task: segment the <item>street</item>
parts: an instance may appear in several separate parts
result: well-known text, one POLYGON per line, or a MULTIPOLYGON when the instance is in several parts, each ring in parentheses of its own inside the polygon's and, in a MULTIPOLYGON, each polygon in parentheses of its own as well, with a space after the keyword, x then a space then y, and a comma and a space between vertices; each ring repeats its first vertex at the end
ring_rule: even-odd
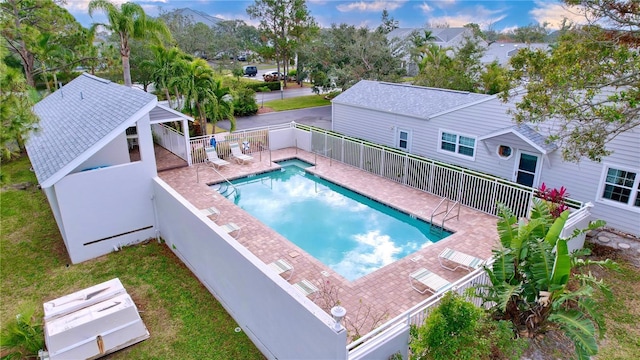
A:
MULTIPOLYGON (((278 112, 274 112, 258 115, 236 118, 236 130, 240 130, 272 125, 277 125, 291 122, 292 121, 303 124, 318 127, 329 130, 331 129, 331 106, 318 107, 278 112)), ((230 125, 228 120, 217 121, 217 126, 225 129, 229 129, 230 125)))

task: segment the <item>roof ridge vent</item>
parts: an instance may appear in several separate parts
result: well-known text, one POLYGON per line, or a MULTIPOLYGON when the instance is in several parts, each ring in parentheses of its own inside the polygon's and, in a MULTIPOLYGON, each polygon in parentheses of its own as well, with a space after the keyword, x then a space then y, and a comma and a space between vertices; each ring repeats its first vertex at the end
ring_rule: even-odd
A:
POLYGON ((85 72, 81 75, 88 77, 90 79, 101 82, 102 83, 107 84, 111 83, 111 80, 106 79, 95 76, 85 72))

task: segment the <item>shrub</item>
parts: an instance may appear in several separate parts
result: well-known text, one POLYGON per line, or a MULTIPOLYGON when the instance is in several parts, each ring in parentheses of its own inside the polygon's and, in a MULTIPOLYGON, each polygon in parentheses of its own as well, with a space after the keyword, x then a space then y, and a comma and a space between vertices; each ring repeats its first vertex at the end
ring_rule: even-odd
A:
POLYGON ((565 202, 566 198, 569 196, 564 185, 559 189, 552 188, 547 188, 545 183, 542 184, 538 191, 538 197, 546 201, 546 202, 549 207, 550 212, 553 218, 557 218, 566 210, 568 210, 568 207, 565 202))
POLYGON ((279 91, 280 89, 280 82, 257 82, 247 83, 247 88, 249 88, 257 92, 259 88, 266 86, 267 87, 272 91, 279 91))
POLYGON ((1 359, 14 359, 35 358, 38 354, 39 350, 44 349, 44 334, 42 324, 36 321, 35 312, 35 306, 28 306, 21 311, 13 320, 3 325, 4 328, 0 337, 0 349, 4 355, 1 359))
POLYGON ((256 114, 258 110, 258 105, 255 99, 255 91, 251 89, 247 88, 240 88, 236 90, 233 103, 234 116, 246 116, 256 114))
POLYGON ((412 359, 470 359, 519 358, 527 344, 521 339, 513 339, 514 335, 510 323, 503 321, 493 321, 484 310, 465 300, 454 292, 448 292, 442 299, 440 304, 433 310, 422 327, 411 329, 411 341, 410 346, 412 359))
POLYGON ((608 259, 603 261, 589 261, 578 258, 578 256, 588 254, 588 249, 569 253, 567 243, 570 239, 590 230, 603 226, 604 222, 600 220, 591 222, 586 229, 577 230, 567 239, 560 236, 570 211, 563 211, 558 218, 554 219, 546 201, 534 197, 529 221, 518 220, 510 210, 503 205, 499 205, 499 219, 497 225, 501 246, 494 251, 494 263, 489 267, 484 267, 492 284, 477 286, 482 290, 479 294, 486 303, 494 304, 492 308, 493 314, 496 318, 511 321, 521 336, 533 337, 546 331, 551 328, 561 329, 567 337, 573 340, 579 359, 586 359, 597 353, 596 324, 601 336, 604 332, 603 319, 591 297, 597 288, 607 295, 611 292, 603 283, 590 273, 586 274, 577 273, 577 268, 591 263, 615 269, 617 265, 608 259), (571 278, 577 280, 575 285, 569 286, 571 278))

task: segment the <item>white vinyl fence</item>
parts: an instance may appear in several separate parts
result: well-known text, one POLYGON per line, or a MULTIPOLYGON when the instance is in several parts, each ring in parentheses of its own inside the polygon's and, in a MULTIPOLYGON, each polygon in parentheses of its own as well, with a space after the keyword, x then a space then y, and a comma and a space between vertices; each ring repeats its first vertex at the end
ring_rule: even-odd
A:
MULTIPOLYGON (((388 179, 444 198, 448 198, 468 207, 493 215, 498 215, 498 203, 504 204, 518 217, 527 217, 531 200, 537 193, 536 189, 518 184, 504 179, 429 159, 395 149, 346 136, 333 132, 297 124, 297 128, 309 130, 312 140, 311 151, 388 179)), ((573 200, 568 200, 567 205, 573 208, 581 208, 583 203, 573 200)))
POLYGON ((187 153, 187 147, 183 133, 171 127, 164 124, 159 123, 157 124, 151 124, 152 132, 154 136, 154 142, 168 150, 188 162, 187 153))

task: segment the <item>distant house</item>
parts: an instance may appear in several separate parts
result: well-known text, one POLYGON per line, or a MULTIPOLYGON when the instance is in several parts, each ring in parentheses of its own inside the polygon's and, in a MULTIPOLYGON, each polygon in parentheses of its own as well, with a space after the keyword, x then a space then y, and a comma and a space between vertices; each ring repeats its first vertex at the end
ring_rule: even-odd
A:
POLYGON ((216 26, 219 22, 224 21, 224 19, 217 17, 209 15, 201 11, 195 10, 188 8, 183 8, 174 10, 175 13, 180 15, 184 17, 192 24, 202 23, 212 28, 216 26))
POLYGON ((591 212, 595 218, 606 220, 609 227, 640 236, 640 128, 635 128, 620 135, 608 145, 615 152, 599 163, 584 159, 579 164, 564 162, 556 145, 547 142, 545 136, 532 125, 516 125, 506 111, 514 104, 505 104, 495 96, 448 90, 363 80, 336 97, 332 102, 333 130, 341 133, 437 160, 493 175, 531 187, 539 187, 542 183, 555 188, 565 186, 573 199, 596 204, 591 212))
POLYGON ((499 65, 503 66, 507 65, 511 58, 520 50, 524 48, 535 50, 537 49, 548 50, 550 45, 546 43, 534 43, 530 44, 524 43, 512 43, 496 42, 489 45, 481 59, 481 63, 486 64, 497 61, 499 65))
MULTIPOLYGON (((393 30, 386 35, 388 40, 393 43, 404 43, 404 49, 408 50, 411 46, 411 36, 415 33, 424 37, 424 32, 428 31, 434 38, 431 42, 437 45, 441 48, 451 48, 455 49, 464 44, 467 39, 472 38, 476 39, 482 47, 486 47, 487 43, 482 39, 475 38, 474 33, 471 29, 463 27, 455 28, 398 28, 393 30)), ((407 50, 403 59, 407 72, 411 76, 417 74, 418 69, 417 65, 411 59, 407 50)))
MULTIPOLYGON (((156 237, 156 223, 151 179, 157 176, 151 124, 169 121, 182 121, 185 129, 189 117, 157 104, 156 96, 142 91, 124 86, 84 73, 36 104, 33 109, 40 119, 37 130, 31 134, 26 144, 27 152, 39 183, 48 200, 72 262, 77 263, 108 253, 122 246, 156 237), (133 157, 130 151, 133 147, 139 151, 139 156, 133 157)), ((189 142, 187 132, 184 145, 185 153, 189 142)))

